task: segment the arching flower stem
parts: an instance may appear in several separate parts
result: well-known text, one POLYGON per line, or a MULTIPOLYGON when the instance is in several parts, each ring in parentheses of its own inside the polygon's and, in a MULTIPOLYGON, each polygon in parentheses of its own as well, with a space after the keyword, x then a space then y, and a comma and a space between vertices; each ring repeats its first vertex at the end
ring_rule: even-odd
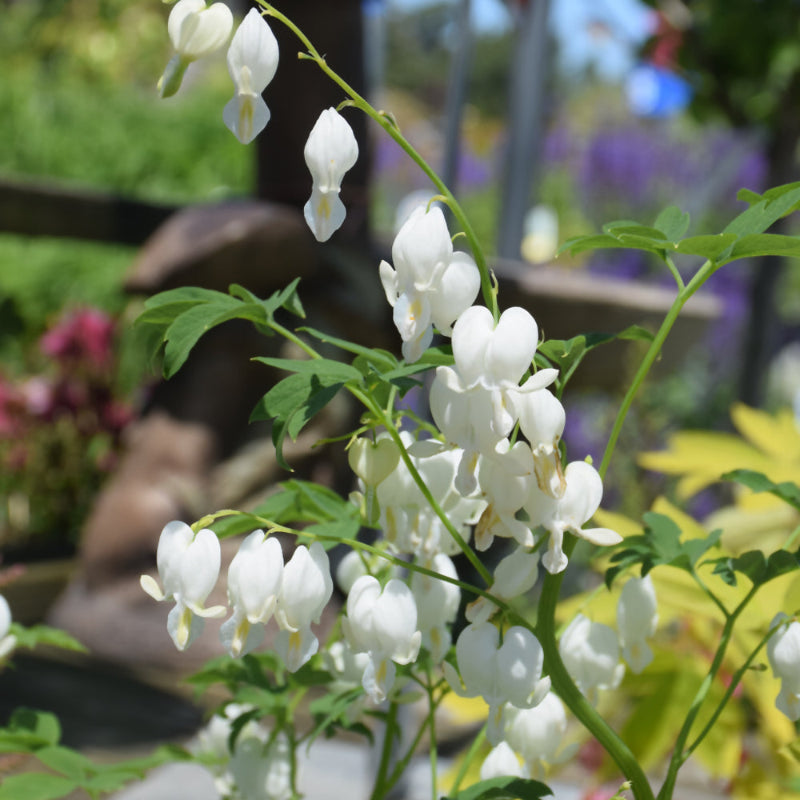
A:
POLYGON ((454 215, 465 235, 480 273, 482 295, 496 322, 500 316, 496 292, 493 287, 492 277, 476 234, 462 208, 445 183, 401 133, 391 116, 376 109, 333 70, 304 33, 288 18, 269 3, 262 0, 257 0, 258 4, 265 10, 261 13, 276 19, 290 29, 306 49, 308 53, 300 53, 299 57, 311 60, 349 96, 351 104, 362 111, 379 125, 409 156, 432 182, 454 215))

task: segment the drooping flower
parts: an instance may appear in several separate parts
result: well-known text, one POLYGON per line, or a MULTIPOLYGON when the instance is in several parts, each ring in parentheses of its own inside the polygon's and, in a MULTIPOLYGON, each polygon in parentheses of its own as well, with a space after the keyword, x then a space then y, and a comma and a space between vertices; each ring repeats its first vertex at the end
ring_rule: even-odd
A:
POLYGON ((518 394, 515 401, 518 415, 520 428, 530 443, 532 452, 537 483, 539 490, 556 498, 560 498, 566 489, 561 462, 561 456, 558 445, 564 430, 566 419, 565 411, 559 400, 547 388, 536 391, 518 394))
POLYGON ((544 660, 543 649, 532 632, 520 626, 513 626, 505 632, 502 645, 499 645, 499 630, 489 622, 468 625, 460 634, 456 644, 456 655, 460 676, 447 661, 443 665, 446 678, 452 689, 461 696, 472 697, 481 696, 490 707, 487 734, 487 740, 495 746, 502 739, 505 704, 518 708, 531 708, 539 704, 550 688, 550 678, 541 676, 544 660))
MULTIPOLYGON (((440 663, 446 655, 451 643, 451 636, 448 627, 454 620, 458 610, 461 596, 460 588, 456 585, 415 571, 411 579, 411 589, 415 599, 418 612, 418 626, 422 634, 422 642, 430 652, 434 663, 440 663)), ((459 578, 455 566, 449 556, 443 553, 437 553, 429 564, 423 565, 440 574, 455 579, 459 578)))
POLYGON ((507 715, 505 733, 506 741, 515 752, 522 756, 530 776, 537 779, 545 778, 548 766, 561 763, 573 754, 577 745, 562 749, 562 745, 567 729, 567 719, 563 704, 554 693, 549 692, 535 709, 511 709, 507 715))
POLYGON ((294 794, 292 787, 292 767, 289 744, 286 735, 282 732, 266 743, 255 737, 248 737, 238 741, 230 760, 229 770, 237 792, 235 796, 247 800, 289 800, 294 794))
POLYGON ((224 108, 223 119, 226 125, 242 144, 250 143, 264 128, 270 119, 270 112, 261 95, 276 73, 279 59, 278 43, 267 22, 256 9, 251 8, 234 35, 227 53, 227 66, 237 92, 224 108))
POLYGON ((376 578, 366 575, 357 580, 350 591, 347 602, 347 615, 342 621, 345 636, 354 652, 368 652, 369 660, 362 677, 362 686, 369 697, 376 703, 382 702, 393 687, 396 674, 395 664, 405 665, 416 660, 421 643, 422 634, 417 627, 417 609, 414 596, 408 586, 399 579, 390 579, 382 590, 376 578))
POLYGON ((157 86, 162 98, 170 97, 176 93, 180 87, 186 69, 192 62, 208 55, 221 48, 229 38, 233 25, 233 17, 229 8, 223 2, 216 2, 207 8, 205 0, 178 0, 170 13, 168 20, 168 34, 176 52, 169 62, 157 86))
MULTIPOLYGON (((538 574, 539 557, 538 552, 529 552, 523 547, 518 547, 515 551, 504 557, 494 570, 493 582, 488 591, 495 597, 502 600, 510 600, 519 597, 533 587, 538 574)), ((466 616, 469 621, 474 623, 487 621, 498 607, 486 597, 481 596, 466 607, 466 616)))
POLYGON ((613 689, 618 686, 624 674, 625 666, 620 661, 619 645, 614 630, 605 625, 591 621, 582 614, 578 614, 564 632, 559 642, 559 652, 566 668, 578 687, 590 702, 595 702, 599 689, 613 689))
POLYGON ((767 643, 767 656, 775 676, 781 680, 781 689, 776 699, 776 707, 792 721, 800 720, 800 623, 779 612, 773 619, 770 627, 781 626, 779 630, 771 636, 767 643))
POLYGON ((322 112, 309 135, 304 151, 305 160, 313 179, 311 197, 304 207, 304 217, 316 239, 321 242, 327 241, 330 237, 344 222, 346 211, 339 195, 344 174, 355 165, 358 155, 358 144, 352 129, 345 119, 332 107, 322 112))
POLYGON ((534 486, 525 505, 531 526, 542 525, 550 534, 547 553, 542 557, 542 563, 551 574, 557 574, 566 568, 568 560, 562 549, 564 532, 569 532, 596 545, 610 545, 619 543, 622 539, 616 532, 606 528, 586 528, 581 527, 596 513, 602 498, 603 486, 599 473, 589 463, 578 461, 569 464, 564 472, 565 489, 561 498, 555 498, 534 486))
POLYGON ((617 608, 617 625, 623 658, 634 673, 638 674, 650 664, 653 658, 653 653, 646 640, 655 633, 658 620, 657 602, 652 579, 649 575, 643 578, 634 577, 628 580, 623 587, 617 608))
POLYGON ((501 741, 491 750, 482 763, 479 774, 482 781, 508 776, 521 778, 525 776, 522 766, 517 756, 510 745, 505 741, 501 741))
POLYGON ((388 301, 392 307, 394 323, 401 336, 403 357, 409 362, 417 361, 432 340, 434 326, 444 335, 450 335, 453 323, 474 302, 480 287, 480 274, 474 260, 466 253, 454 250, 445 219, 440 208, 419 206, 410 215, 398 232, 392 247, 393 266, 382 260, 379 269, 381 281, 388 301))
POLYGON ((243 542, 228 569, 228 597, 234 613, 221 627, 220 636, 229 653, 235 657, 248 653, 260 644, 263 639, 263 625, 267 623, 275 610, 281 585, 284 564, 280 542, 274 537, 267 538, 262 530, 253 531, 243 542))
POLYGON ((217 581, 221 558, 219 540, 212 530, 202 529, 195 535, 190 526, 181 521, 174 521, 167 524, 162 531, 157 550, 157 566, 163 590, 151 575, 141 575, 140 582, 145 592, 158 601, 174 599, 176 604, 168 616, 168 631, 178 650, 184 650, 202 631, 204 618, 222 616, 225 612, 225 606, 204 608, 203 604, 217 581))
POLYGON ((321 615, 333 592, 333 586, 327 554, 319 542, 313 542, 309 548, 298 546, 289 562, 284 567, 279 597, 275 615, 281 629, 274 644, 290 672, 295 672, 317 652, 319 643, 310 626, 319 622, 321 615))
POLYGON ((12 651, 16 645, 17 639, 10 631, 12 619, 11 611, 7 600, 0 594, 0 660, 12 651))

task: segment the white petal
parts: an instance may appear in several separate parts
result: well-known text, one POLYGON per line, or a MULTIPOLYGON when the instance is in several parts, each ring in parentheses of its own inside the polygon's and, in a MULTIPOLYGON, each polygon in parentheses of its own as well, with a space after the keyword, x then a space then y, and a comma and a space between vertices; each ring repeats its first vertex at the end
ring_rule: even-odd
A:
POLYGON ((497 653, 497 662, 498 680, 502 687, 506 700, 517 707, 525 707, 536 690, 540 680, 544 661, 543 651, 540 644, 532 632, 520 626, 513 626, 505 632, 503 642, 497 653))
POLYGON ((312 187, 312 193, 311 197, 304 207, 304 217, 309 227, 317 240, 321 242, 327 241, 335 231, 340 228, 346 218, 346 209, 338 194, 338 189, 323 191, 315 181, 312 187))
POLYGON ((319 643, 317 638, 311 631, 308 626, 295 631, 283 630, 279 631, 275 641, 275 649, 281 656, 289 672, 295 672, 309 660, 318 651, 319 643))
POLYGON ((211 530, 203 529, 197 533, 192 543, 187 547, 180 564, 180 581, 182 597, 186 603, 201 606, 216 583, 219 573, 221 556, 219 540, 211 530))
POLYGON ((437 284, 443 272, 449 263, 453 254, 452 243, 442 211, 438 206, 433 206, 426 213, 425 206, 420 206, 415 209, 403 225, 395 238, 392 249, 392 257, 395 268, 403 281, 413 284, 417 290, 424 291, 437 284))
POLYGON ((399 296, 399 286, 398 275, 389 263, 384 260, 382 260, 379 266, 379 275, 388 303, 393 308, 399 296))
POLYGON ((169 597, 180 590, 180 565, 184 554, 194 538, 194 533, 189 525, 181 521, 172 521, 165 526, 161 533, 157 549, 157 567, 164 588, 163 595, 169 597))
POLYGON ((271 115, 269 109, 261 96, 257 94, 245 94, 241 93, 235 95, 226 105, 223 110, 223 122, 242 144, 248 144, 266 127, 271 115))
POLYGON ((442 334, 449 335, 452 331, 453 322, 475 301, 480 288, 480 273, 472 257, 461 251, 455 251, 437 286, 430 294, 431 312, 432 321, 442 334))
POLYGON ((596 545, 603 546, 609 546, 618 544, 622 541, 622 537, 616 532, 610 529, 604 528, 575 528, 572 532, 576 535, 596 545))
POLYGON ((483 306, 471 306, 460 315, 453 327, 452 340, 452 346, 456 367, 467 388, 479 383, 484 374, 487 350, 494 330, 494 322, 491 312, 483 306))
POLYGON ((502 741, 491 750, 483 762, 480 771, 480 780, 486 780, 508 776, 523 777, 522 767, 517 756, 506 741, 502 741))
POLYGON ((538 327, 533 317, 522 307, 512 307, 503 312, 497 324, 486 352, 486 366, 497 385, 511 385, 516 386, 523 375, 531 366, 538 342, 538 327))
POLYGON ((244 90, 260 95, 275 76, 279 60, 279 52, 277 40, 263 16, 256 9, 251 8, 233 36, 227 55, 227 63, 230 75, 238 90, 244 90), (244 66, 248 69, 249 85, 244 87, 239 84, 244 66))
POLYGON ((602 480, 596 469, 585 461, 576 461, 567 465, 564 474, 566 482, 566 489, 559 505, 559 513, 562 520, 572 528, 578 529, 592 517, 600 505, 603 491, 602 480))
MULTIPOLYGON (((305 160, 315 184, 319 186, 321 192, 338 193, 344 174, 355 164, 358 157, 358 144, 352 129, 345 119, 333 108, 328 108, 322 112, 310 133, 304 149, 305 160)), ((333 230, 340 226, 341 222, 333 230)))
POLYGON ((233 26, 233 17, 231 11, 224 3, 217 2, 206 8, 204 0, 180 0, 173 8, 168 21, 168 33, 176 51, 186 58, 193 60, 206 56, 223 46, 229 37, 233 26))

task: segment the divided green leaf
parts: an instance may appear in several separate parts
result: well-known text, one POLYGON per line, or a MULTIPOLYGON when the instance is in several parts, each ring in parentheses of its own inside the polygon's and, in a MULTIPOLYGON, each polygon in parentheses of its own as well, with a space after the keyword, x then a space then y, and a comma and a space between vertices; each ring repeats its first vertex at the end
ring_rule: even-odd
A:
POLYGON ((791 482, 783 482, 776 484, 765 475, 756 471, 744 469, 737 469, 721 475, 722 480, 734 481, 749 488, 756 493, 769 492, 800 511, 800 487, 791 482))
POLYGON ((534 800, 553 795, 549 787, 539 781, 507 776, 480 781, 448 797, 443 797, 442 800, 498 800, 502 799, 515 800, 534 800))

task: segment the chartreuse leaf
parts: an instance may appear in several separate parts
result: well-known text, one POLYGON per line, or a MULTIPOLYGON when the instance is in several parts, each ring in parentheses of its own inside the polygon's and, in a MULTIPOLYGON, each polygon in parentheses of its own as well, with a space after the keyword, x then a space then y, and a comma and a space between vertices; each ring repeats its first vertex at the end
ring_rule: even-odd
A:
POLYGON ((502 798, 512 800, 534 800, 553 795, 549 787, 538 781, 528 779, 509 777, 500 777, 477 782, 469 787, 447 797, 442 800, 486 800, 502 798))
POLYGON ((776 484, 762 473, 746 469, 737 469, 721 475, 723 480, 734 481, 748 487, 755 492, 769 492, 800 511, 800 487, 793 483, 788 481, 776 484))
POLYGON ((694 538, 681 542, 681 531, 677 524, 667 516, 652 512, 648 512, 643 515, 645 526, 643 535, 627 537, 623 542, 624 546, 612 555, 610 561, 616 565, 606 570, 605 581, 609 589, 617 575, 635 565, 641 565, 641 573, 644 577, 654 566, 667 565, 692 572, 696 563, 708 550, 718 545, 721 533, 718 529, 702 539, 694 538))

